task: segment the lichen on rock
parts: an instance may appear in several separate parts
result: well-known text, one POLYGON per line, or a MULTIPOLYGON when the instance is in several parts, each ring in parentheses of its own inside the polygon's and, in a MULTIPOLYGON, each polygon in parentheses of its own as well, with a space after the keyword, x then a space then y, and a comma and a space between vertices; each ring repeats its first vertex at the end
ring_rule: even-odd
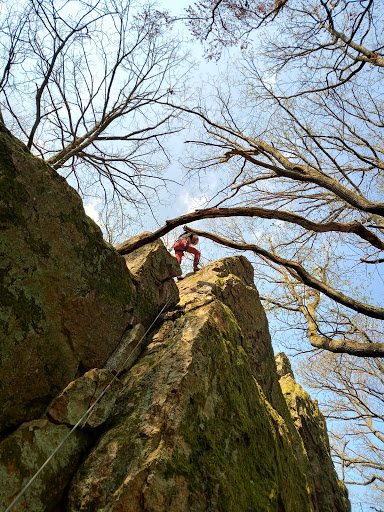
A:
POLYGON ((161 283, 169 275, 168 266, 172 272, 181 272, 176 259, 168 253, 160 240, 130 254, 127 261, 132 273, 116 250, 104 241, 99 227, 86 215, 79 195, 66 181, 44 162, 34 156, 4 128, 0 128, 0 344, 1 349, 0 368, 0 396, 3 406, 0 413, 0 429, 17 427, 21 422, 39 417, 52 399, 74 378, 93 368, 101 368, 119 344, 123 333, 138 324, 148 327, 165 304, 172 305, 178 302, 178 290, 173 281, 161 283))
POLYGON ((99 227, 86 216, 79 196, 61 177, 0 126, 0 289, 1 399, 0 428, 4 428, 0 445, 0 505, 5 508, 47 459, 98 396, 104 396, 86 424, 72 434, 15 508, 39 512, 280 512, 348 512, 350 506, 343 487, 339 483, 330 458, 324 419, 317 407, 295 381, 287 360, 281 360, 276 370, 266 316, 254 285, 252 265, 242 256, 220 259, 176 285, 169 277, 181 274, 180 266, 159 240, 143 247, 123 258, 103 240, 99 227), (109 392, 109 383, 114 380, 113 392, 109 392))
MULTIPOLYGON (((246 510, 295 512, 312 510, 307 478, 307 463, 302 445, 300 458, 292 440, 293 424, 286 407, 287 422, 267 399, 262 387, 274 388, 264 379, 261 386, 255 377, 261 365, 250 363, 246 333, 249 326, 237 307, 239 319, 224 301, 229 295, 229 279, 234 283, 236 269, 246 264, 241 258, 224 259, 186 280, 180 286, 181 301, 179 307, 152 336, 147 351, 125 376, 124 388, 117 402, 114 417, 109 423, 109 430, 105 432, 77 473, 70 487, 68 512, 97 510, 102 511, 137 511, 166 512, 199 511, 242 512, 246 510)), ((239 278, 258 297, 248 273, 247 282, 239 278)), ((262 364, 272 366, 263 357, 265 348, 261 348, 262 364)), ((277 380, 276 369, 270 380, 277 380)))
POLYGON ((128 309, 133 306, 135 291, 131 276, 121 256, 104 242, 101 231, 91 219, 86 216, 79 196, 60 176, 41 160, 31 155, 26 148, 8 133, 5 128, 0 127, 0 255, 0 341, 1 351, 0 370, 1 374, 0 397, 2 404, 0 415, 0 428, 16 426, 22 422, 39 417, 53 397, 75 377, 79 367, 82 371, 101 366, 118 343, 130 318, 128 309))
POLYGON ((94 407, 90 414, 86 417, 86 421, 80 426, 93 428, 102 424, 109 416, 115 403, 118 394, 121 387, 121 382, 109 371, 105 369, 94 369, 87 372, 81 377, 70 383, 55 399, 51 405, 47 413, 49 418, 53 423, 60 424, 64 424, 68 426, 75 426, 78 422, 98 399, 101 394, 103 394, 102 399, 94 407))
POLYGON ((293 421, 304 444, 309 463, 308 476, 314 510, 321 512, 350 512, 350 507, 347 490, 344 485, 339 481, 331 459, 329 442, 325 419, 318 407, 317 401, 311 399, 308 393, 296 382, 288 359, 284 353, 276 355, 276 362, 280 379, 281 388, 288 405, 293 421))
MULTIPOLYGON (((0 443, 0 509, 5 510, 20 491, 26 485, 69 432, 70 428, 64 425, 56 425, 45 419, 25 423, 0 443)), ((54 457, 44 472, 38 477, 20 500, 14 510, 16 512, 26 511, 35 512, 41 511, 50 512, 57 512, 60 508, 63 492, 75 471, 81 456, 87 450, 88 444, 87 438, 83 432, 75 431, 61 449, 59 456, 54 457)))

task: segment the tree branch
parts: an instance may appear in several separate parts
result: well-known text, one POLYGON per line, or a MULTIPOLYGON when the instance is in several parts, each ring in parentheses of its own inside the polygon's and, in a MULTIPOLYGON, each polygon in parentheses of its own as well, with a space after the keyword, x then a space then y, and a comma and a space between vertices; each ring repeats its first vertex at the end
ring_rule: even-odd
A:
MULTIPOLYGON (((228 126, 221 125, 212 121, 200 111, 181 107, 167 102, 166 104, 185 112, 198 116, 206 123, 213 128, 234 137, 239 138, 251 146, 248 150, 241 147, 236 147, 226 153, 224 157, 217 162, 227 162, 232 156, 239 156, 255 165, 264 167, 275 172, 277 176, 284 177, 296 181, 306 183, 312 183, 331 192, 339 199, 359 210, 384 217, 384 204, 377 202, 371 201, 350 190, 332 177, 321 171, 307 165, 293 163, 287 158, 280 151, 270 144, 262 140, 253 139, 235 130, 228 126), (276 165, 269 164, 253 157, 258 154, 264 155, 276 161, 276 165)), ((236 143, 232 142, 235 147, 236 143)))
MULTIPOLYGON (((200 210, 166 221, 166 225, 149 235, 146 242, 140 243, 139 247, 151 242, 171 231, 173 229, 185 223, 208 218, 239 217, 254 217, 279 220, 299 225, 307 230, 321 233, 330 232, 336 232, 351 233, 355 234, 380 250, 384 250, 384 243, 376 234, 371 232, 360 223, 356 221, 350 223, 328 222, 323 224, 313 222, 299 215, 289 212, 253 207, 239 207, 235 208, 209 208, 200 210)), ((127 254, 138 248, 136 246, 132 248, 128 241, 119 245, 117 250, 122 254, 127 254)))
MULTIPOLYGON (((301 282, 323 293, 330 298, 343 305, 367 316, 379 319, 384 319, 384 309, 365 304, 333 289, 333 288, 310 275, 300 264, 290 260, 285 259, 273 254, 266 250, 254 244, 242 244, 227 240, 207 232, 194 229, 184 225, 184 229, 190 232, 209 239, 224 246, 239 250, 249 250, 265 257, 269 260, 282 266, 294 272, 301 282)), ((384 343, 382 353, 384 356, 384 343)), ((376 344, 379 346, 382 344, 376 344)))
POLYGON ((373 264, 377 264, 382 263, 384 262, 384 258, 382 258, 374 260, 370 260, 362 258, 359 260, 364 263, 373 264))

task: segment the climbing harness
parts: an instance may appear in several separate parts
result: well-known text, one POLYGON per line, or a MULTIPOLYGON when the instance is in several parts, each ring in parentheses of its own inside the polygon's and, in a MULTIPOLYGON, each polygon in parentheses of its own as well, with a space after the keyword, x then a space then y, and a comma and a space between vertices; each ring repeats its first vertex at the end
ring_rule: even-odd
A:
POLYGON ((10 512, 16 504, 25 493, 40 474, 76 429, 81 425, 84 420, 84 425, 85 425, 97 405, 108 390, 112 389, 112 384, 118 377, 123 370, 126 364, 130 359, 132 355, 160 316, 166 308, 170 302, 172 297, 170 297, 148 329, 137 343, 123 363, 120 366, 120 370, 116 372, 116 373, 109 383, 105 386, 102 392, 65 437, 55 449, 43 464, 28 482, 4 512, 10 512))

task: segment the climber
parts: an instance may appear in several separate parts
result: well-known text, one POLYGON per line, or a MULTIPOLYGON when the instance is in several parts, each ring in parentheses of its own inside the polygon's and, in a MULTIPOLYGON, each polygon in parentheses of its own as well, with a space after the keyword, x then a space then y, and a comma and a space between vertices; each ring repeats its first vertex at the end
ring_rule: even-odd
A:
POLYGON ((194 247, 198 242, 198 236, 194 234, 188 232, 184 232, 176 241, 174 245, 175 255, 180 265, 185 251, 194 255, 193 269, 195 273, 199 269, 200 251, 194 247))

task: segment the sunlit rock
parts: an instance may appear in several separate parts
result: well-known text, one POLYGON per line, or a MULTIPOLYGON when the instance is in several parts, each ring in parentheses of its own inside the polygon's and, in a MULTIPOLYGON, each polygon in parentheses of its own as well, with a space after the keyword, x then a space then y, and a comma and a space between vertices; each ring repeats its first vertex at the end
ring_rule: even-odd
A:
POLYGON ((81 427, 96 427, 102 424, 109 416, 115 403, 118 394, 121 388, 121 383, 109 370, 93 369, 86 373, 81 377, 70 383, 54 401, 48 412, 49 419, 54 423, 75 426, 88 410, 96 401, 101 393, 105 393, 102 398, 94 407, 90 414, 81 425, 81 427))
POLYGON ((316 401, 311 399, 308 393, 296 382, 288 359, 284 353, 279 353, 276 358, 281 387, 295 425, 303 441, 309 463, 308 476, 314 510, 321 512, 337 512, 350 510, 347 491, 344 485, 339 481, 330 456, 330 449, 326 423, 316 401))

